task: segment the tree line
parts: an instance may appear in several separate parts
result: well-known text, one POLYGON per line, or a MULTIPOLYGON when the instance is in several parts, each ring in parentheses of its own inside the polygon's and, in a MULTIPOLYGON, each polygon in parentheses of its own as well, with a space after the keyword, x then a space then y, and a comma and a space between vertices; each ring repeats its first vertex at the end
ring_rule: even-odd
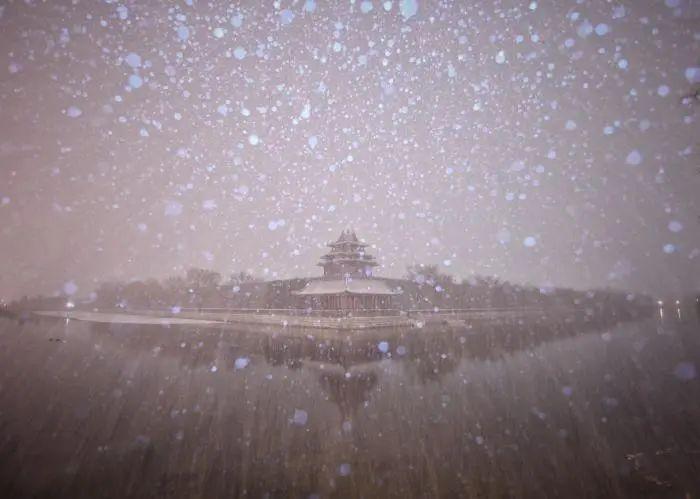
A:
MULTIPOLYGON (((8 310, 33 310, 72 307, 103 310, 177 309, 196 308, 293 308, 300 305, 293 291, 301 289, 309 279, 296 279, 264 281, 246 272, 233 273, 224 281, 220 273, 203 268, 190 268, 184 274, 159 280, 151 279, 101 283, 92 293, 80 300, 66 295, 25 297, 10 304, 8 310)), ((547 307, 562 306, 589 309, 596 314, 639 312, 653 308, 653 300, 647 296, 609 289, 601 289, 581 291, 563 288, 547 288, 514 284, 496 277, 474 276, 459 280, 452 275, 441 272, 437 265, 414 265, 408 267, 402 279, 383 279, 397 293, 393 299, 394 308, 404 309, 448 309, 518 307, 547 307)))

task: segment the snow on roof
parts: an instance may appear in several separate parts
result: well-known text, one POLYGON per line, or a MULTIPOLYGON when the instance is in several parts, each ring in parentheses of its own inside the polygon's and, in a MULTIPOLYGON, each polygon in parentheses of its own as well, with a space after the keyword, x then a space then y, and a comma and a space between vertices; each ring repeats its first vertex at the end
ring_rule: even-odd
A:
POLYGON ((349 279, 347 280, 318 280, 310 281, 302 290, 291 292, 297 295, 317 295, 340 294, 344 293, 353 294, 392 295, 397 294, 389 288, 384 281, 373 279, 357 279, 353 280, 349 279))
POLYGON ((342 230, 340 237, 334 242, 328 243, 327 246, 333 247, 342 245, 346 243, 349 243, 355 246, 365 247, 369 245, 360 241, 353 230, 348 229, 343 231, 342 230))
POLYGON ((338 242, 355 242, 359 241, 354 231, 347 229, 341 233, 341 235, 338 240, 338 242))

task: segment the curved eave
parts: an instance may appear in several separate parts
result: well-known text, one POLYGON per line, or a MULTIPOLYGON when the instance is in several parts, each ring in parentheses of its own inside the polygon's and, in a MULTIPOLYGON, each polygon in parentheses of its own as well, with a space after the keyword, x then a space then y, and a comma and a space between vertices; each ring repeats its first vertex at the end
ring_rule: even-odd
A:
POLYGON ((347 245, 359 247, 366 247, 370 245, 366 243, 365 243, 349 241, 340 241, 342 242, 337 242, 327 243, 326 246, 329 247, 334 248, 340 246, 347 245))
POLYGON ((323 266, 328 265, 338 264, 338 265, 342 264, 360 267, 363 266, 378 266, 379 264, 375 261, 369 261, 347 260, 323 260, 318 263, 323 266))
POLYGON ((383 281, 372 279, 359 279, 346 281, 337 279, 335 280, 317 280, 309 282, 303 290, 293 291, 292 294, 299 295, 314 296, 347 294, 356 295, 378 295, 389 296, 399 294, 388 287, 383 281))

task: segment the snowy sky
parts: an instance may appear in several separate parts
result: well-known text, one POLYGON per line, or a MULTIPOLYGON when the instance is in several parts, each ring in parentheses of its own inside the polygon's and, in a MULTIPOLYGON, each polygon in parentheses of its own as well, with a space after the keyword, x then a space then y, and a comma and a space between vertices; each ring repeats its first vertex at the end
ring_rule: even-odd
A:
POLYGON ((0 14, 0 298, 59 291, 85 294, 100 280, 163 277, 196 265, 228 273, 246 270, 266 279, 316 275, 323 245, 349 226, 370 244, 382 265, 377 275, 401 276, 409 263, 435 263, 459 277, 483 273, 522 283, 584 287, 610 286, 657 293, 674 293, 700 286, 700 183, 697 121, 700 104, 684 104, 681 97, 700 81, 700 6, 691 0, 627 1, 298 1, 254 2, 194 1, 26 1, 3 2, 0 14))

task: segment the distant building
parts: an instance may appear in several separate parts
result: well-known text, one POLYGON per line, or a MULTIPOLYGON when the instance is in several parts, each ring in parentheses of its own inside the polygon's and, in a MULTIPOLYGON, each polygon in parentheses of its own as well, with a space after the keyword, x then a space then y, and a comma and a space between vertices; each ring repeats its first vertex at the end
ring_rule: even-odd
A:
POLYGON ((366 252, 367 244, 360 241, 353 231, 347 230, 342 232, 337 241, 327 244, 331 249, 327 254, 323 255, 318 265, 324 268, 323 278, 308 282, 304 288, 293 293, 302 298, 305 306, 319 310, 359 311, 392 309, 392 296, 396 293, 390 289, 384 281, 373 278, 373 268, 378 265, 374 257, 366 252))

